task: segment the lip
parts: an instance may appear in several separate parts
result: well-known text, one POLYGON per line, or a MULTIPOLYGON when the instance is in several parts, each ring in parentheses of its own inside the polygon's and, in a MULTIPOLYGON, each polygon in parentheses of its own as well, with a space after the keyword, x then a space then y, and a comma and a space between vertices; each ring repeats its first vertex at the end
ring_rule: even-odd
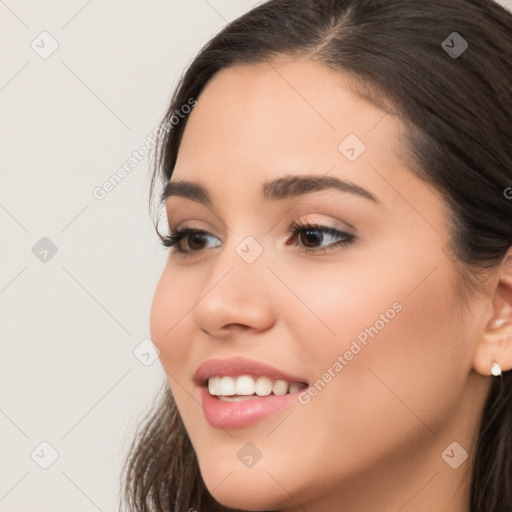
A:
POLYGON ((210 395, 207 385, 208 378, 214 376, 229 376, 250 375, 254 377, 265 376, 273 380, 284 380, 290 382, 296 382, 308 384, 307 380, 303 377, 284 372, 264 363, 238 356, 223 359, 213 358, 202 363, 197 369, 194 376, 194 381, 198 389, 202 406, 203 412, 208 422, 213 428, 220 429, 241 428, 248 427, 281 410, 289 406, 296 400, 303 389, 283 395, 270 395, 263 397, 256 397, 241 401, 225 401, 216 396, 210 395))
POLYGON ((194 376, 194 382, 200 386, 206 386, 208 378, 214 376, 230 376, 249 375, 257 377, 262 376, 266 376, 273 380, 283 380, 291 382, 308 383, 304 377, 288 374, 264 363, 238 356, 223 359, 219 358, 212 358, 202 363, 197 369, 194 376))
POLYGON ((236 402, 224 401, 218 397, 210 395, 207 387, 201 386, 199 389, 203 411, 208 422, 213 428, 220 429, 231 429, 248 427, 264 419, 272 414, 285 408, 291 405, 294 401, 298 400, 298 395, 304 390, 301 390, 283 395, 271 395, 264 397, 258 397, 236 402))

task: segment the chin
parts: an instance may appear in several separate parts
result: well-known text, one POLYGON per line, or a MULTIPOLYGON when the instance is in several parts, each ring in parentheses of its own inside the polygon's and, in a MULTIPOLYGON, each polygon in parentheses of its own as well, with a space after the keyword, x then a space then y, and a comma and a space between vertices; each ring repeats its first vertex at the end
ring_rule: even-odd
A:
POLYGON ((290 497, 283 489, 265 470, 247 469, 238 469, 226 472, 223 477, 218 468, 212 468, 212 474, 202 475, 209 492, 220 504, 230 508, 239 509, 246 511, 271 511, 278 510, 290 497))

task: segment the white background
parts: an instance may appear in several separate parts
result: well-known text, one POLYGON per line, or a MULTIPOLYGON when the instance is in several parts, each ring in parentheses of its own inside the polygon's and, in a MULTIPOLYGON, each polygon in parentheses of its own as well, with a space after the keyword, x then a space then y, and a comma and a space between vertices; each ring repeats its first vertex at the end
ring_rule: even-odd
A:
MULTIPOLYGON (((36 1, 8 0, 0 2, 0 169, 1 271, 0 275, 1 339, 0 368, 0 512, 87 512, 116 510, 121 459, 139 417, 143 417, 165 376, 158 360, 146 368, 133 354, 133 349, 149 335, 149 313, 153 293, 165 261, 165 253, 153 230, 148 203, 150 164, 147 156, 102 200, 94 199, 92 190, 101 185, 143 145, 164 114, 177 79, 200 47, 227 23, 258 2, 237 0, 137 1, 36 1), (42 441, 48 441, 60 455, 48 469, 42 469, 30 456, 42 441), (48 237, 59 251, 44 264, 31 251, 40 238, 48 237), (50 49, 49 43, 37 37, 45 30, 58 42, 59 48, 45 60, 31 48, 31 41, 50 49)), ((51 453, 43 448, 37 452, 41 461, 51 453)))

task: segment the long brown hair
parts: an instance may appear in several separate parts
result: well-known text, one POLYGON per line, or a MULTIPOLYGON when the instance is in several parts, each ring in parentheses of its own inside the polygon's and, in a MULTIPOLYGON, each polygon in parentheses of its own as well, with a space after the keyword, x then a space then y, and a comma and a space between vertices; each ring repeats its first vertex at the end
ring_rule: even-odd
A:
MULTIPOLYGON (((307 57, 352 77, 356 92, 366 100, 380 106, 391 106, 407 128, 405 138, 407 152, 404 156, 411 171, 440 191, 449 207, 451 240, 448 248, 458 272, 461 295, 465 300, 483 288, 482 273, 499 265, 512 242, 512 202, 503 192, 512 185, 512 15, 492 0, 269 0, 230 23, 201 50, 181 78, 161 125, 164 135, 157 147, 150 191, 150 208, 157 179, 164 185, 172 175, 187 117, 175 124, 171 117, 193 98, 197 99, 208 82, 217 72, 236 64, 267 62, 278 56, 307 57)), ((161 394, 153 401, 150 418, 139 427, 125 462, 120 510, 134 512, 166 512, 192 509, 203 512, 232 510, 217 503, 208 491, 201 476, 196 456, 166 381, 161 394)), ((471 512, 504 512, 512 509, 512 374, 510 370, 494 380, 483 411, 473 467, 470 502, 471 512)))

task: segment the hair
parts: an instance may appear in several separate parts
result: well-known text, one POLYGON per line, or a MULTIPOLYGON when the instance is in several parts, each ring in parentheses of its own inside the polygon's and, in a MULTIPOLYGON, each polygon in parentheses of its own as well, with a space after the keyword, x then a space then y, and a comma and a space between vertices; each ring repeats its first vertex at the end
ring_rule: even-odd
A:
MULTIPOLYGON (((486 288, 485 272, 495 270, 512 244, 512 202, 503 191, 512 184, 512 82, 512 14, 492 0, 272 0, 257 6, 227 25, 201 49, 180 79, 160 127, 162 136, 156 150, 150 190, 150 208, 157 179, 164 185, 172 175, 188 117, 175 124, 171 122, 174 113, 199 95, 215 74, 231 66, 269 63, 278 58, 308 58, 349 77, 354 90, 360 97, 399 116, 404 128, 402 156, 409 170, 440 192, 448 208, 450 241, 444 246, 459 276, 455 284, 463 303, 486 288), (460 56, 450 56, 441 44, 456 31, 469 45, 460 56)), ((148 421, 139 425, 123 467, 122 508, 135 512, 164 512, 193 509, 203 512, 235 510, 219 504, 208 491, 202 478, 196 456, 167 382, 155 400, 148 421)), ((474 456, 470 495, 470 512, 503 512, 512 508, 512 371, 493 381, 483 409, 474 456)))

